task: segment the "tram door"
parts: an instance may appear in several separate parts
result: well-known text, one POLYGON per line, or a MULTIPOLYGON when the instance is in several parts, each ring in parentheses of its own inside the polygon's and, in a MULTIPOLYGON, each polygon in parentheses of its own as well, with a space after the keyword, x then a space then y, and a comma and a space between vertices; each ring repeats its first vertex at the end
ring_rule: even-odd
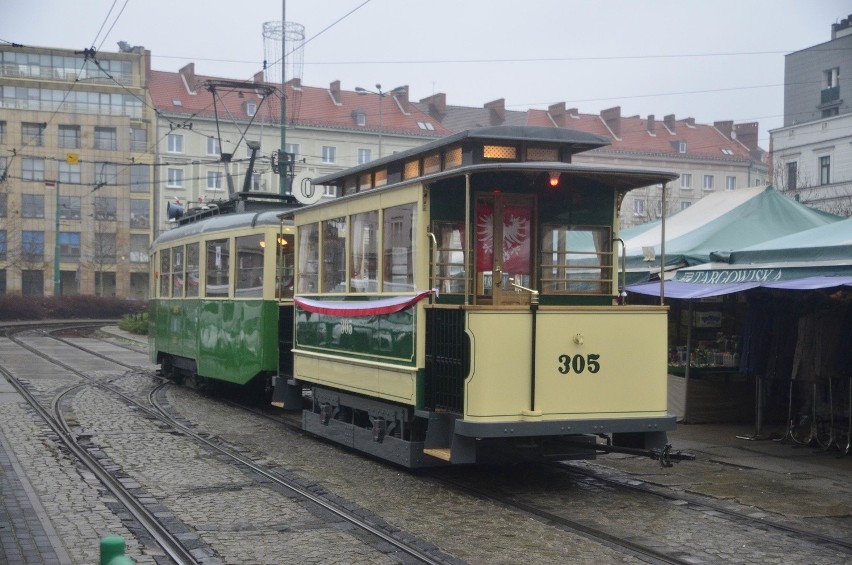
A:
POLYGON ((535 233, 536 201, 533 195, 506 194, 498 193, 477 195, 475 208, 476 274, 477 299, 479 303, 496 305, 519 304, 529 304, 530 293, 522 291, 518 292, 509 281, 532 289, 535 257, 535 233))

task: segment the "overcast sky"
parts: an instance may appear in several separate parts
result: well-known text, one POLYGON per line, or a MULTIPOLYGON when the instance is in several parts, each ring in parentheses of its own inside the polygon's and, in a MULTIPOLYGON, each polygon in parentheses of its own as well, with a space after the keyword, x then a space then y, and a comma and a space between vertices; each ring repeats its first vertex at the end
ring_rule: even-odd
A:
MULTIPOLYGON (((402 0, 287 0, 286 20, 305 27, 305 43, 301 78, 305 85, 324 86, 339 79, 343 89, 407 86, 414 101, 442 91, 451 105, 478 106, 503 97, 509 110, 544 109, 557 101, 591 114, 620 104, 623 115, 694 117, 700 124, 723 120, 760 122, 760 145, 768 149, 768 130, 782 126, 784 55, 830 40, 830 25, 852 13, 849 0, 445 0, 418 2, 402 0)), ((245 80, 261 69, 265 55, 262 23, 282 20, 282 0, 0 0, 0 43, 79 49, 95 46, 99 51, 117 51, 118 40, 151 49, 154 70, 174 71, 193 60, 198 74, 245 80)))

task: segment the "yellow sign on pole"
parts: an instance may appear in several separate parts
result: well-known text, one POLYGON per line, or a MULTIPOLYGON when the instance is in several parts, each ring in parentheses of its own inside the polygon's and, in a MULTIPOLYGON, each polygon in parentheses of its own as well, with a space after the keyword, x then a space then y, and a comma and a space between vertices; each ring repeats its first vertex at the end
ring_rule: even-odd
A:
POLYGON ((67 153, 66 156, 66 164, 71 165, 77 165, 79 161, 79 155, 76 153, 67 153))

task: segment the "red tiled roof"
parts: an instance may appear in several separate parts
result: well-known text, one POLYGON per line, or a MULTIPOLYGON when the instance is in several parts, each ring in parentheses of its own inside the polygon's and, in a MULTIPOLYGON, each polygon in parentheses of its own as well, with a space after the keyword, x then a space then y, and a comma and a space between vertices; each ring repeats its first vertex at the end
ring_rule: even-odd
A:
MULTIPOLYGON (((379 96, 374 94, 360 95, 353 91, 339 90, 335 92, 337 101, 333 97, 331 88, 301 86, 289 81, 285 86, 287 92, 286 109, 288 123, 340 129, 375 131, 379 129, 379 96), (355 112, 361 110, 367 118, 365 126, 357 126, 355 112)), ((204 82, 228 80, 215 77, 195 75, 191 71, 185 74, 178 72, 152 71, 149 89, 154 106, 161 112, 172 115, 200 116, 211 119, 215 116, 212 92, 208 91, 204 82), (189 85, 186 76, 192 77, 189 85)), ((453 133, 414 105, 407 103, 407 93, 398 97, 386 96, 382 98, 381 122, 383 131, 428 137, 442 137, 453 133), (434 129, 423 129, 426 123, 434 129)), ((248 100, 254 100, 258 105, 256 120, 262 119, 267 123, 280 121, 280 90, 277 85, 258 83, 259 87, 273 86, 276 91, 261 104, 262 94, 252 89, 217 87, 216 110, 221 117, 239 116, 246 120, 250 119, 242 105, 248 100)))

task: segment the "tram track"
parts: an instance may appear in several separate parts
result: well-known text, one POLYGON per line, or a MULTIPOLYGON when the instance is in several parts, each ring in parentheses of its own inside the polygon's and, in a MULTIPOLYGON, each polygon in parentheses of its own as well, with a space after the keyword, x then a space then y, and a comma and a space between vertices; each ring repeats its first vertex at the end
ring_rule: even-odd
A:
MULTIPOLYGON (((124 402, 148 416, 163 423, 181 435, 228 459, 233 463, 241 466, 262 479, 286 490, 375 538, 377 546, 384 544, 394 549, 389 553, 396 553, 403 561, 433 564, 444 563, 452 559, 436 557, 418 548, 415 543, 406 542, 374 526, 357 515, 286 478, 228 447, 197 432, 175 418, 157 401, 157 395, 171 384, 164 379, 147 394, 147 405, 110 385, 91 378, 67 364, 46 354, 7 334, 13 342, 34 354, 80 377, 83 381, 63 391, 52 402, 54 415, 50 415, 33 395, 7 371, 2 371, 7 377, 68 447, 72 454, 81 461, 128 510, 140 524, 176 563, 198 563, 197 559, 179 541, 157 522, 156 517, 108 471, 77 442, 75 434, 65 421, 60 409, 61 399, 84 386, 96 387, 118 396, 124 402)), ((123 362, 67 339, 44 332, 53 339, 87 354, 131 370, 137 370, 138 366, 123 362)), ((62 325, 60 329, 50 331, 65 331, 74 326, 62 325)))

